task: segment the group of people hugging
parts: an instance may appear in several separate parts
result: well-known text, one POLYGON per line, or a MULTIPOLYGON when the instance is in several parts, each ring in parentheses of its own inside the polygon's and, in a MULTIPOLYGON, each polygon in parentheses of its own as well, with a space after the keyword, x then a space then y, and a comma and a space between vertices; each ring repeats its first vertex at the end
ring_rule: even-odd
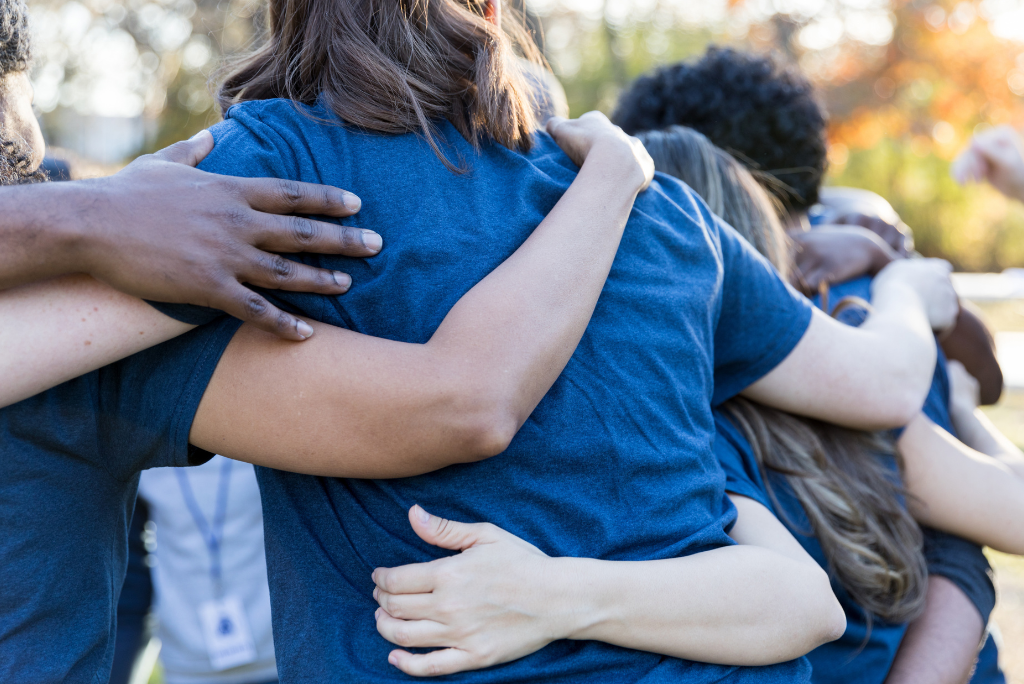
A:
MULTIPOLYGON (((149 301, 173 271, 152 270, 153 290, 119 292, 117 277, 66 276, 0 291, 7 374, 0 429, 0 682, 102 682, 110 675, 117 600, 125 572, 128 527, 142 469, 202 464, 215 453, 256 465, 262 500, 277 663, 282 682, 390 682, 434 675, 467 682, 752 682, 1000 682, 987 624, 996 597, 981 546, 1024 554, 1024 456, 977 409, 998 399, 1002 382, 989 334, 969 306, 956 300, 946 262, 915 257, 910 233, 884 200, 864 191, 822 187, 827 165, 826 114, 806 77, 770 57, 714 47, 697 60, 658 68, 625 89, 612 116, 552 117, 553 86, 530 37, 496 0, 269 0, 268 36, 257 50, 223 67, 217 95, 225 120, 164 156, 164 162, 198 165, 190 191, 166 190, 184 208, 221 176, 314 184, 348 206, 332 212, 297 195, 290 206, 306 249, 264 241, 269 252, 303 252, 268 259, 282 280, 249 279, 243 298, 257 325, 223 313, 214 298, 149 301), (339 230, 341 248, 321 249, 328 230, 339 230)), ((27 41, 2 49, 7 126, 26 105, 27 41)), ((8 183, 33 178, 42 149, 31 129, 9 162, 8 183)), ((25 23, 20 0, 3 1, 5 36, 25 23)))

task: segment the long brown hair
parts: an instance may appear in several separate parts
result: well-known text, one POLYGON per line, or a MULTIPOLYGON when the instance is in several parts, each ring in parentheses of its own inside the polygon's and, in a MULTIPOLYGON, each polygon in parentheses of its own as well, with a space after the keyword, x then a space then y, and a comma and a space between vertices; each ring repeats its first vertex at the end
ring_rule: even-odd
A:
MULTIPOLYGON (((910 621, 924 609, 927 576, 921 531, 903 503, 904 492, 897 476, 903 474, 903 462, 888 434, 859 431, 793 415, 737 397, 722 406, 751 445, 776 509, 784 517, 769 471, 783 477, 804 508, 813 533, 821 545, 834 576, 856 602, 869 613, 892 622, 910 621), (886 462, 895 458, 897 473, 886 462)), ((745 167, 694 130, 678 126, 662 131, 639 134, 659 170, 683 180, 708 203, 710 209, 735 228, 784 274, 791 266, 785 236, 768 196, 745 167)))
POLYGON ((449 169, 456 170, 439 148, 433 122, 447 119, 474 147, 489 138, 511 149, 529 150, 535 122, 531 95, 514 52, 517 48, 529 61, 540 62, 540 55, 530 35, 516 18, 505 18, 500 28, 486 18, 488 3, 477 0, 270 0, 268 34, 261 47, 227 65, 219 76, 222 82, 216 97, 222 112, 237 102, 284 97, 306 105, 321 101, 347 124, 382 133, 422 132, 449 169))

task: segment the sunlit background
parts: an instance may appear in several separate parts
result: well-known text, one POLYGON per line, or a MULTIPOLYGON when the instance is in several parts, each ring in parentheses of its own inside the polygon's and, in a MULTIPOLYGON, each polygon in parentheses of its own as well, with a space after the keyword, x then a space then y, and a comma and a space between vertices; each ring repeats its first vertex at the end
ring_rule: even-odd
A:
MULTIPOLYGON (((980 127, 1007 122, 1024 124, 1024 4, 1017 0, 947 2, 888 0, 527 0, 526 12, 538 27, 546 56, 565 85, 573 112, 597 108, 609 112, 621 87, 650 66, 693 56, 711 42, 777 51, 797 62, 821 87, 832 116, 831 182, 861 185, 885 194, 915 231, 919 248, 924 254, 948 257, 962 270, 991 271, 1024 264, 1024 210, 983 189, 960 190, 948 177, 947 164, 952 154, 980 127)), ((50 143, 104 164, 114 164, 190 134, 217 119, 208 80, 221 59, 247 47, 259 35, 263 5, 255 0, 70 1, 39 0, 32 3, 37 55, 35 71, 36 101, 50 143)))
MULTIPOLYGON (((915 232, 917 245, 923 254, 948 258, 962 271, 995 272, 1024 265, 1024 208, 983 187, 959 188, 948 176, 949 161, 976 130, 1006 122, 1024 127, 1024 0, 939 1, 921 0, 528 0, 525 11, 556 74, 562 79, 574 114, 597 108, 609 113, 622 86, 652 66, 695 56, 711 42, 777 52, 799 64, 820 87, 831 115, 830 183, 867 187, 887 197, 915 232)), ((35 38, 36 105, 49 143, 77 155, 92 173, 110 172, 136 155, 186 137, 218 120, 209 81, 218 63, 258 40, 264 5, 257 0, 30 0, 35 38)), ((1024 280, 979 276, 967 284, 993 317, 1010 386, 1024 384, 1024 280)), ((997 618, 1004 631, 1011 681, 1024 682, 1024 562, 997 556, 1002 593, 997 618)), ((1024 394, 1017 391, 991 414, 1018 442, 1024 444, 1024 394)))

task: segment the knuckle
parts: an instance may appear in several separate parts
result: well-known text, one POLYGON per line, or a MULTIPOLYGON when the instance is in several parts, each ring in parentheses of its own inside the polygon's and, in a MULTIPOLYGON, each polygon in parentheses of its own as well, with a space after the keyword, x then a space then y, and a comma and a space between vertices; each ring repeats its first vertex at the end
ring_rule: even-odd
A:
POLYGON ((295 270, 295 263, 279 255, 271 255, 267 260, 265 266, 267 270, 273 274, 275 280, 281 282, 290 280, 294 276, 295 270))
POLYGON ((282 201, 289 206, 293 208, 300 203, 303 198, 303 193, 298 183, 289 180, 279 179, 277 187, 277 191, 282 201))
POLYGON ((267 310, 267 302, 260 296, 254 293, 246 296, 244 306, 247 314, 251 317, 255 318, 264 314, 267 310))
POLYGON ((395 629, 393 636, 395 643, 401 646, 410 646, 412 641, 411 635, 409 633, 404 627, 399 627, 395 629))
POLYGON ((318 224, 310 219, 298 217, 293 217, 291 227, 292 233, 294 238, 297 243, 304 246, 308 246, 316 242, 320 235, 320 229, 318 224))

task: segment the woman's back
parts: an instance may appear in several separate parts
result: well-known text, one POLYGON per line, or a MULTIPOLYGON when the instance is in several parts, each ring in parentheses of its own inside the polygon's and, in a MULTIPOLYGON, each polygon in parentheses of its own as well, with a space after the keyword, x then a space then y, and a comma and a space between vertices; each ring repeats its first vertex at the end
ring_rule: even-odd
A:
MULTIPOLYGON (((450 519, 493 522, 552 554, 635 560, 674 557, 731 543, 723 530, 734 512, 723 505, 724 477, 710 450, 714 427, 709 405, 757 380, 787 355, 805 331, 810 311, 731 229, 720 226, 684 185, 663 177, 637 201, 613 269, 587 332, 565 371, 505 453, 484 462, 450 467, 424 476, 391 481, 337 480, 257 469, 263 497, 278 663, 283 680, 319 681, 329 678, 373 682, 405 678, 386 662, 391 646, 374 630, 371 570, 434 558, 443 553, 419 540, 409 527, 405 513, 414 502, 450 519)), ((388 247, 366 263, 326 255, 301 258, 353 274, 353 291, 339 298, 279 292, 271 296, 296 312, 364 333, 412 342, 426 341, 455 301, 523 243, 575 177, 576 170, 548 137, 540 134, 528 156, 491 143, 476 151, 447 123, 437 127, 450 146, 446 151, 468 169, 463 175, 449 172, 420 135, 383 136, 314 120, 286 101, 272 100, 237 105, 214 131, 218 144, 201 167, 220 174, 273 176, 345 187, 367 199, 352 223, 379 231, 388 247)), ((800 661, 770 668, 742 669, 696 664, 596 643, 562 641, 521 660, 463 677, 475 681, 715 681, 732 675, 746 681, 793 681, 807 672, 800 661)))

